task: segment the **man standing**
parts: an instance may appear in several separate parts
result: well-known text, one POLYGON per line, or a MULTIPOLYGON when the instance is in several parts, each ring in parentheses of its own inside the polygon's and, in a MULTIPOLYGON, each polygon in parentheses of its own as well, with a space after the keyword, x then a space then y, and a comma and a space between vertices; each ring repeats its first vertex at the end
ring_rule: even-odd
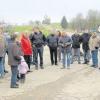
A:
POLYGON ((89 40, 91 36, 88 32, 86 32, 82 34, 81 38, 82 46, 84 54, 84 64, 88 64, 90 60, 90 51, 89 44, 89 40))
POLYGON ((5 62, 6 54, 8 54, 8 46, 11 41, 11 38, 8 32, 4 32, 6 33, 3 33, 6 45, 5 54, 3 61, 4 63, 4 72, 7 73, 9 72, 5 69, 5 62))
POLYGON ((53 33, 51 33, 47 38, 47 42, 50 50, 51 62, 52 65, 55 65, 53 64, 57 65, 57 49, 58 43, 58 39, 57 35, 56 35, 53 33))
POLYGON ((76 33, 72 35, 72 42, 73 40, 72 47, 72 65, 74 61, 73 60, 75 55, 78 59, 78 64, 80 64, 81 63, 80 58, 80 36, 76 31, 76 33))
POLYGON ((32 49, 33 53, 31 57, 31 62, 34 66, 35 64, 35 49, 34 45, 32 41, 32 38, 34 34, 34 28, 33 28, 32 32, 29 36, 30 42, 31 40, 32 49))
POLYGON ((37 71, 38 69, 38 55, 39 53, 40 61, 40 68, 43 69, 44 69, 43 64, 43 46, 44 46, 46 42, 46 38, 43 34, 39 29, 40 28, 36 27, 34 29, 34 34, 31 39, 33 46, 35 50, 34 49, 35 57, 35 67, 37 71))
POLYGON ((20 59, 21 53, 20 49, 16 42, 16 39, 17 37, 14 33, 11 37, 11 42, 9 43, 8 50, 8 63, 11 67, 11 74, 12 72, 11 77, 11 88, 18 88, 19 86, 17 83, 17 78, 18 70, 18 66, 20 62, 21 58, 20 59))
POLYGON ((4 63, 3 59, 4 61, 5 49, 5 45, 6 47, 5 40, 3 34, 3 30, 1 26, 0 28, 0 78, 3 78, 4 76, 4 63))

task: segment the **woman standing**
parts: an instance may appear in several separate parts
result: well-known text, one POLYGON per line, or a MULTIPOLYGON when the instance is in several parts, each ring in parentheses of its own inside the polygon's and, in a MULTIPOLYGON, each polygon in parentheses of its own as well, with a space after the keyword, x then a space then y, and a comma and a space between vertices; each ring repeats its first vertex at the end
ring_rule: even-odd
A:
POLYGON ((92 61, 93 65, 91 67, 97 68, 98 66, 98 51, 100 44, 100 36, 99 38, 95 32, 93 33, 92 34, 92 35, 89 41, 89 46, 91 51, 92 57, 92 61))
POLYGON ((32 50, 31 43, 29 39, 28 34, 27 32, 26 32, 22 34, 21 41, 22 50, 24 54, 24 58, 27 64, 28 64, 29 70, 28 72, 32 72, 30 70, 31 58, 30 57, 32 54, 32 50))
POLYGON ((63 32, 62 35, 62 36, 59 41, 59 44, 62 48, 63 62, 63 68, 67 68, 65 67, 70 68, 71 58, 71 47, 72 41, 70 37, 65 33, 67 32, 63 32), (66 60, 66 58, 67 58, 67 59, 66 60), (66 63, 67 63, 67 64, 66 65, 66 63))

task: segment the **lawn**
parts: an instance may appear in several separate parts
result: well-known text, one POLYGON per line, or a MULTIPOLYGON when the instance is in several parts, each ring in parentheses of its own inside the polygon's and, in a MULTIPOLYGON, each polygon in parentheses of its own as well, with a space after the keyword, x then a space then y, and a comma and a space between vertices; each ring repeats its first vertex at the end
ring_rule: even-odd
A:
MULTIPOLYGON (((52 30, 62 30, 62 29, 59 23, 52 23, 54 24, 46 25, 40 25, 39 27, 42 32, 47 36, 50 32, 52 30)), ((23 32, 28 31, 30 34, 32 31, 33 26, 29 25, 23 25, 21 26, 14 26, 13 28, 13 32, 21 32, 19 33, 23 32)))

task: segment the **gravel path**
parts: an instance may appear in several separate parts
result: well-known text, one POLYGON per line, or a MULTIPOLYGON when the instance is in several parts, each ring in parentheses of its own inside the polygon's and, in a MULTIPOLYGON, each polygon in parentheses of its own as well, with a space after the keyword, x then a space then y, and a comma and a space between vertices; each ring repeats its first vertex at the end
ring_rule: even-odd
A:
MULTIPOLYGON (((49 53, 50 52, 46 52, 44 53, 45 59, 45 69, 43 70, 37 70, 39 71, 34 70, 34 67, 32 68, 33 72, 28 75, 27 74, 27 79, 25 84, 20 84, 20 88, 18 89, 10 89, 9 86, 8 81, 9 83, 10 79, 8 76, 5 80, 0 81, 0 90, 3 92, 0 92, 0 100, 100 100, 100 70, 94 68, 90 68, 90 66, 88 65, 79 64, 75 63, 76 64, 71 65, 71 69, 61 69, 61 64, 60 64, 57 66, 50 66, 49 53)), ((47 47, 45 50, 48 51, 47 47)))

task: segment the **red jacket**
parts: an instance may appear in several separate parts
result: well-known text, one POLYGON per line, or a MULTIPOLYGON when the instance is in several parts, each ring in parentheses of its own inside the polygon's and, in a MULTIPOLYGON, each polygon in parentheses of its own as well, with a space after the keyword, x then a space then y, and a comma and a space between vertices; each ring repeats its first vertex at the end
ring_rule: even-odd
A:
POLYGON ((25 56, 26 55, 32 55, 32 50, 31 43, 29 39, 30 38, 28 38, 23 35, 22 34, 21 42, 22 50, 25 56))

